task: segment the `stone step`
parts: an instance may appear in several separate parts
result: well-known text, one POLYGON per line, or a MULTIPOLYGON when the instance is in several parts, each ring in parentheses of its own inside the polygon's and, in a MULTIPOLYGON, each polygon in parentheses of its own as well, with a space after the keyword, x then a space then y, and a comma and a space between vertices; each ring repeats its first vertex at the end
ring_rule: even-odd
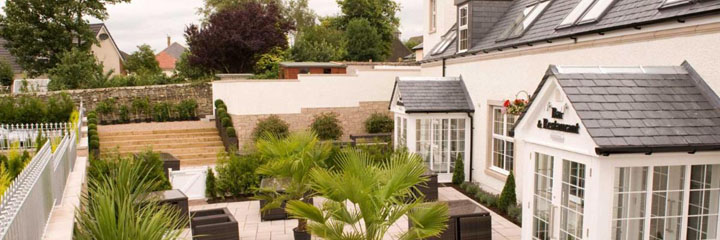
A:
POLYGON ((136 140, 159 139, 183 138, 200 137, 212 137, 216 136, 219 137, 219 133, 216 131, 214 132, 208 132, 186 133, 172 133, 156 134, 152 134, 121 136, 103 136, 102 132, 98 134, 101 140, 106 141, 131 140, 136 140))
POLYGON ((222 144, 220 136, 198 136, 196 137, 183 137, 163 138, 141 139, 135 139, 132 137, 121 139, 106 140, 101 137, 101 143, 107 145, 118 145, 122 146, 143 145, 153 144, 176 143, 187 143, 210 142, 219 142, 222 144))
MULTIPOLYGON (((204 147, 190 148, 168 149, 161 149, 153 148, 153 151, 161 152, 165 152, 169 153, 173 155, 199 154, 212 154, 214 157, 218 153, 224 151, 224 146, 213 146, 211 147, 204 147)), ((141 150, 119 150, 118 153, 123 154, 136 153, 146 149, 141 150)), ((110 150, 115 150, 112 148, 107 148, 110 150)))
POLYGON ((213 128, 195 128, 193 129, 167 129, 159 130, 137 131, 111 131, 113 132, 105 131, 100 131, 99 133, 100 137, 107 136, 107 137, 118 136, 123 136, 146 135, 156 135, 167 134, 190 133, 208 133, 210 132, 217 133, 217 129, 213 128))
POLYGON ((200 147, 214 147, 223 146, 221 141, 213 141, 212 142, 192 143, 180 143, 158 144, 134 145, 127 146, 121 145, 108 145, 100 143, 101 150, 109 150, 116 149, 119 151, 142 151, 147 149, 150 147, 154 150, 158 151, 162 149, 166 150, 173 149, 197 148, 200 147))

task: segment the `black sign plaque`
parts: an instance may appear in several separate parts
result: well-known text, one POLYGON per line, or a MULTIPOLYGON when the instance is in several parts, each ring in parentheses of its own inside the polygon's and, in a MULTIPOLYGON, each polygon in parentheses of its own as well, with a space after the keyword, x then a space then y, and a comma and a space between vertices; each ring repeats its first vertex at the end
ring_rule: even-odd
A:
POLYGON ((537 126, 540 128, 551 130, 566 132, 571 133, 579 133, 579 129, 580 129, 579 123, 578 123, 574 125, 559 123, 556 121, 551 122, 546 118, 542 120, 538 120, 537 126))

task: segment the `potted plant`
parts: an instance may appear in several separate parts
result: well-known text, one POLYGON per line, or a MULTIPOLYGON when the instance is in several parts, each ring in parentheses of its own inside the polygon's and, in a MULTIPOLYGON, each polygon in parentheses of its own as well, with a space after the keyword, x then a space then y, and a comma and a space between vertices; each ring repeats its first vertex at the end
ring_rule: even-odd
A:
MULTIPOLYGON (((308 132, 294 133, 284 138, 269 134, 265 134, 256 144, 259 155, 268 161, 257 169, 257 173, 263 175, 278 179, 288 179, 287 184, 283 184, 284 186, 283 191, 279 191, 275 188, 265 189, 261 189, 261 192, 267 194, 258 194, 257 198, 266 202, 266 205, 260 210, 265 211, 281 207, 285 202, 294 200, 301 201, 306 201, 311 198, 312 190, 310 179, 310 172, 316 169, 322 169, 325 165, 326 160, 331 156, 331 147, 329 143, 320 141, 316 134, 308 132)), ((295 240, 309 240, 310 236, 306 229, 308 221, 304 218, 298 218, 298 227, 294 229, 295 240)))
POLYGON ((401 234, 399 239, 423 239, 441 234, 447 227, 448 215, 448 205, 438 202, 422 203, 422 198, 414 196, 417 191, 414 186, 428 180, 422 176, 426 170, 420 157, 416 155, 403 152, 396 153, 385 163, 378 163, 366 154, 358 150, 350 149, 342 152, 337 156, 338 167, 334 169, 314 168, 309 175, 312 188, 317 194, 327 199, 321 208, 297 200, 289 201, 286 209, 291 215, 309 222, 307 228, 311 234, 324 239, 347 239, 346 236, 353 236, 352 239, 379 240, 384 238, 389 228, 403 216, 407 216, 411 226, 408 230, 401 234))

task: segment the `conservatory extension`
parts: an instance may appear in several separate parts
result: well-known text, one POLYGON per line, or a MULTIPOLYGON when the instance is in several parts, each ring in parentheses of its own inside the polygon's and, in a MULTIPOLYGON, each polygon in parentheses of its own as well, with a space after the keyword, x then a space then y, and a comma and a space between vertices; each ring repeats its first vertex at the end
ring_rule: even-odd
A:
POLYGON ((464 84, 461 78, 446 77, 442 78, 422 77, 400 77, 396 81, 389 109, 394 113, 395 121, 395 148, 406 148, 411 152, 419 154, 424 160, 430 170, 438 175, 438 182, 447 182, 451 180, 456 158, 461 157, 465 163, 466 177, 469 171, 468 167, 471 129, 471 117, 474 109, 464 84))
POLYGON ((551 66, 535 93, 525 113, 520 116, 514 130, 519 168, 517 173, 525 176, 521 182, 523 217, 522 239, 693 239, 717 239, 720 190, 720 99, 686 62, 680 66, 656 67, 573 67, 551 66))

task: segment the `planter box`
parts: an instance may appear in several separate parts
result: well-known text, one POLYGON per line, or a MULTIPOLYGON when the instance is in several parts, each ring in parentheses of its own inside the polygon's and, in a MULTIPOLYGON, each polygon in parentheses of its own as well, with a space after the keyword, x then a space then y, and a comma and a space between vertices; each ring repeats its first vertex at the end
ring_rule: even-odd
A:
POLYGON ((161 154, 160 152, 160 157, 163 162, 163 169, 165 174, 169 179, 169 174, 168 169, 173 169, 171 170, 176 171, 180 170, 180 160, 175 157, 171 154, 162 152, 161 154))
POLYGON ((191 230, 194 240, 227 240, 232 239, 234 240, 239 239, 238 223, 237 222, 227 208, 216 209, 202 210, 191 212, 192 217, 191 222, 191 230))
POLYGON ((237 150, 239 147, 239 141, 237 137, 230 137, 228 136, 224 126, 222 126, 221 119, 217 119, 217 109, 215 109, 215 114, 216 118, 215 119, 216 127, 218 131, 226 151, 230 153, 231 149, 237 150))
POLYGON ((159 204, 166 204, 172 206, 176 208, 181 212, 181 216, 187 217, 189 216, 188 205, 188 198, 182 191, 175 189, 171 190, 153 192, 149 194, 159 197, 159 204))
POLYGON ((426 202, 430 202, 437 201, 438 199, 438 176, 437 174, 430 171, 427 171, 423 176, 423 177, 427 177, 429 179, 426 183, 417 185, 416 186, 420 193, 425 196, 425 200, 426 202))
MULTIPOLYGON (((286 201, 283 201, 280 207, 267 210, 268 211, 260 211, 261 219, 263 221, 267 221, 287 219, 290 215, 285 211, 286 201)), ((279 180, 272 178, 266 178, 261 181, 260 189, 273 190, 279 193, 283 193, 285 188, 285 184, 288 184, 287 181, 279 180)), ((268 203, 264 200, 260 200, 260 210, 268 203)), ((304 202, 311 204, 313 204, 312 198, 305 198, 304 202)))
MULTIPOLYGON (((451 201, 447 202, 449 209, 449 213, 450 217, 448 221, 448 228, 439 237, 429 238, 427 239, 436 240, 492 240, 491 217, 489 213, 473 202, 469 200, 459 200, 457 201, 451 201)), ((410 221, 408 226, 412 227, 412 223, 410 221)))

